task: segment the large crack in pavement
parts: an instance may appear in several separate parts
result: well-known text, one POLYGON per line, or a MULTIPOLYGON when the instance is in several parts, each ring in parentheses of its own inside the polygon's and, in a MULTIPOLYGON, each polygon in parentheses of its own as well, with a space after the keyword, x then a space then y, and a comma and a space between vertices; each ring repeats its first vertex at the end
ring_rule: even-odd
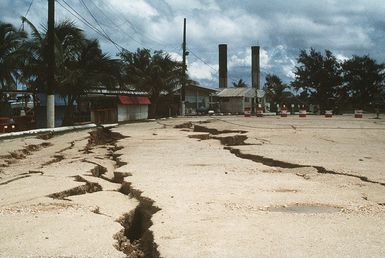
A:
MULTIPOLYGON (((244 142, 247 138, 247 136, 243 134, 241 135, 226 136, 222 137, 218 136, 210 138, 216 139, 220 141, 222 145, 225 145, 224 149, 229 151, 236 156, 240 158, 245 159, 268 166, 272 167, 287 168, 302 168, 307 167, 316 169, 317 173, 322 174, 328 174, 356 178, 364 182, 385 186, 385 183, 377 181, 372 180, 367 177, 353 174, 334 171, 321 166, 311 165, 305 165, 293 163, 285 161, 278 160, 259 155, 253 154, 243 153, 240 149, 233 147, 239 145, 245 145, 244 142)), ((222 131, 201 126, 194 125, 194 132, 214 132, 216 136, 222 132, 228 133, 229 131, 236 132, 240 132, 236 130, 226 130, 222 131)))
POLYGON ((203 126, 198 125, 194 125, 194 132, 205 132, 209 133, 213 135, 225 134, 232 133, 239 133, 243 134, 248 132, 244 130, 219 130, 214 128, 210 128, 203 126))
POLYGON ((235 148, 231 147, 224 147, 225 150, 229 150, 233 154, 240 158, 250 160, 268 166, 272 167, 287 168, 302 168, 307 167, 316 169, 317 173, 322 174, 327 174, 351 177, 359 179, 364 182, 385 186, 385 183, 380 182, 372 180, 367 177, 348 173, 339 172, 327 169, 321 166, 309 165, 304 165, 278 160, 262 156, 254 154, 248 154, 242 153, 240 149, 235 148))
POLYGON ((70 200, 66 197, 77 195, 80 195, 88 193, 94 193, 92 192, 103 191, 102 186, 97 183, 91 182, 87 180, 80 176, 75 176, 75 181, 80 182, 85 182, 85 184, 80 186, 75 187, 67 190, 51 194, 46 197, 49 197, 54 199, 63 200, 70 200))
POLYGON ((115 235, 115 237, 118 241, 118 249, 128 255, 132 254, 134 247, 139 257, 161 257, 157 249, 157 244, 155 243, 153 233, 150 228, 153 224, 151 219, 153 215, 161 209, 153 205, 155 203, 152 199, 142 196, 142 192, 140 190, 133 188, 131 182, 123 182, 121 187, 119 190, 122 194, 129 195, 139 201, 139 204, 133 212, 124 215, 118 220, 125 229, 115 235))
POLYGON ((22 149, 13 151, 6 155, 2 155, 1 154, 0 159, 3 159, 3 163, 0 164, 0 167, 8 167, 12 164, 17 163, 18 160, 26 159, 28 155, 32 155, 34 151, 35 152, 39 151, 44 148, 48 147, 53 145, 49 142, 44 142, 40 144, 31 144, 22 149))
MULTIPOLYGON (((123 253, 128 257, 160 257, 154 238, 153 234, 150 228, 153 224, 151 219, 153 214, 161 209, 153 205, 154 201, 142 195, 142 191, 132 188, 131 183, 123 180, 132 173, 117 171, 117 169, 127 164, 119 158, 122 154, 116 153, 124 148, 117 145, 118 140, 123 139, 128 137, 104 128, 98 128, 90 132, 88 143, 85 148, 80 150, 88 156, 82 159, 79 157, 75 158, 81 162, 89 163, 95 165, 86 174, 73 176, 75 181, 85 183, 78 186, 62 191, 53 193, 45 196, 58 200, 72 201, 69 197, 78 195, 91 194, 96 192, 103 191, 102 182, 96 183, 84 176, 90 176, 97 177, 112 183, 120 184, 116 191, 137 200, 139 204, 132 210, 116 218, 116 222, 120 223, 123 228, 111 237, 116 240, 115 248, 123 253), (102 165, 104 159, 113 161, 113 166, 108 168, 102 165), (106 174, 110 168, 113 175, 107 177, 106 174), (100 158, 101 165, 96 161, 100 158), (94 152, 94 148, 99 148, 94 152)), ((33 152, 52 145, 48 141, 38 145, 28 145, 24 149, 15 151, 0 157, 6 160, 3 166, 7 167, 11 164, 15 163, 20 159, 24 159, 33 152)), ((76 140, 70 142, 69 146, 58 151, 51 158, 40 166, 45 167, 52 164, 64 161, 68 158, 65 152, 74 148, 76 140)), ((17 177, 7 181, 0 183, 1 186, 36 174, 44 175, 44 172, 32 170, 30 172, 21 174, 17 177)), ((98 206, 97 208, 91 211, 97 214, 101 214, 98 206)), ((49 139, 54 135, 47 135, 45 139, 49 139)))
POLYGON ((107 172, 107 168, 95 161, 84 160, 82 161, 96 165, 90 172, 93 176, 98 177, 110 182, 122 184, 118 191, 123 194, 135 199, 139 202, 138 206, 132 211, 122 215, 116 221, 122 225, 123 229, 116 233, 113 237, 117 242, 115 246, 118 250, 122 252, 128 257, 160 257, 152 232, 149 228, 153 225, 151 218, 153 214, 161 209, 153 205, 154 201, 149 198, 143 196, 141 191, 132 187, 132 183, 124 180, 131 173, 115 171, 116 169, 128 164, 120 159, 121 153, 115 153, 124 148, 117 145, 118 140, 122 139, 127 137, 118 133, 112 132, 108 129, 103 128, 99 128, 90 133, 90 139, 85 150, 89 154, 96 145, 108 146, 107 149, 106 158, 113 160, 115 164, 113 174, 113 178, 109 178, 103 175, 107 172))

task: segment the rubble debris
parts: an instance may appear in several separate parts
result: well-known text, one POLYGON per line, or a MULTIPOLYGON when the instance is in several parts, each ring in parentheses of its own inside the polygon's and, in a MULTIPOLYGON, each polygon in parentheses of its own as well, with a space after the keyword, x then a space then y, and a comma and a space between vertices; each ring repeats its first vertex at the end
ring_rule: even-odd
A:
POLYGON ((77 195, 83 195, 81 194, 91 193, 99 191, 102 191, 102 186, 97 183, 91 182, 90 182, 79 176, 75 176, 75 181, 81 182, 85 182, 85 184, 77 187, 71 188, 71 189, 60 192, 54 193, 47 196, 48 197, 55 199, 64 200, 69 200, 65 198, 67 197, 77 195))
POLYGON ((36 137, 36 138, 44 140, 47 140, 53 138, 55 134, 54 133, 53 131, 50 132, 41 134, 36 137))
POLYGON ((43 163, 41 167, 43 168, 45 166, 60 162, 61 161, 64 159, 64 155, 53 155, 53 159, 48 161, 45 163, 43 163))
POLYGON ((215 137, 212 138, 220 140, 221 144, 227 146, 233 146, 242 145, 246 145, 245 140, 246 140, 249 138, 245 135, 233 135, 233 136, 215 137))
POLYGON ((95 146, 95 145, 99 145, 112 144, 121 139, 126 138, 126 137, 121 134, 116 132, 112 132, 110 129, 104 128, 97 128, 97 129, 90 132, 90 136, 88 141, 88 145, 95 146))
POLYGON ((198 125, 194 125, 194 132, 205 132, 209 133, 213 135, 216 135, 230 133, 238 133, 242 134, 247 133, 247 131, 239 130, 218 130, 214 128, 210 128, 203 126, 198 125))
POLYGON ((190 138, 192 138, 202 140, 206 140, 210 139, 210 135, 209 133, 206 133, 202 134, 191 134, 187 136, 190 138))
POLYGON ((174 128, 180 128, 178 129, 186 128, 188 129, 193 127, 193 125, 191 121, 188 122, 180 124, 174 126, 174 128))

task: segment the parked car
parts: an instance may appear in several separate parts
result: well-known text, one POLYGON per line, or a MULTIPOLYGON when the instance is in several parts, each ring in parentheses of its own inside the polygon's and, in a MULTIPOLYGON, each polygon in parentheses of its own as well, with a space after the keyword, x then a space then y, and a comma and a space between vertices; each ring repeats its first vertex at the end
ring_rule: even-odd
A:
POLYGON ((0 133, 6 133, 13 132, 17 130, 16 128, 16 124, 14 120, 12 118, 8 117, 0 117, 0 133))

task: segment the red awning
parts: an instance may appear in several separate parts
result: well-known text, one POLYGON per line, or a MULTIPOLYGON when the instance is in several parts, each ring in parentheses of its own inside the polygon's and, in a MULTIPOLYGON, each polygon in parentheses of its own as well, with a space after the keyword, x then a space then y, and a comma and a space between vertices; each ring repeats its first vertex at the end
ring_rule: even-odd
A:
POLYGON ((124 105, 147 105, 151 104, 151 103, 148 97, 142 96, 119 96, 120 103, 124 105))

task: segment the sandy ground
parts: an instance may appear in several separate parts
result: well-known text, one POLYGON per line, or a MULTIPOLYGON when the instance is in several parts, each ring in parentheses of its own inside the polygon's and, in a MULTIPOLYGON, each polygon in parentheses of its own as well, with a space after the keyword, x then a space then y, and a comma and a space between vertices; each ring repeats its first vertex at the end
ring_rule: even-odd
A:
POLYGON ((207 117, 159 120, 153 122, 122 125, 112 130, 124 136, 114 141, 89 144, 89 131, 80 131, 38 139, 34 137, 11 139, 0 142, 0 256, 87 257, 135 257, 143 255, 150 257, 385 257, 385 119, 356 119, 347 116, 328 119, 314 115, 303 119, 295 117, 283 118, 276 117, 248 118, 240 117, 207 117), (173 128, 184 123, 186 128, 173 128))

